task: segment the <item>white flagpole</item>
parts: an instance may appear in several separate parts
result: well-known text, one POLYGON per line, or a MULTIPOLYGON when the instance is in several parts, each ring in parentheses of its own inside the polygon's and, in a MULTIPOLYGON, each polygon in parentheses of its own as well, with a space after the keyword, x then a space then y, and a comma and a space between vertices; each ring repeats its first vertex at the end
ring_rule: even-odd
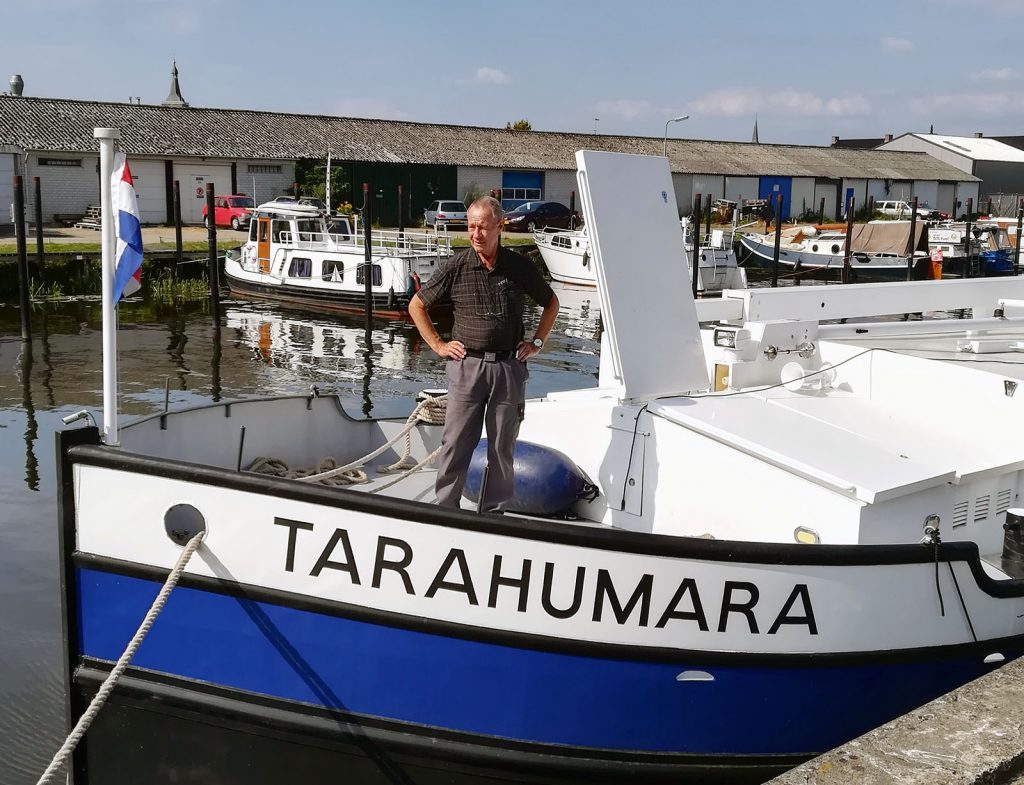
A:
POLYGON ((112 181, 115 142, 120 139, 119 130, 110 128, 94 128, 94 136, 100 144, 101 247, 102 269, 103 394, 103 437, 106 444, 115 446, 119 444, 118 422, 117 359, 116 334, 116 305, 113 300, 115 237, 115 224, 112 209, 112 181))

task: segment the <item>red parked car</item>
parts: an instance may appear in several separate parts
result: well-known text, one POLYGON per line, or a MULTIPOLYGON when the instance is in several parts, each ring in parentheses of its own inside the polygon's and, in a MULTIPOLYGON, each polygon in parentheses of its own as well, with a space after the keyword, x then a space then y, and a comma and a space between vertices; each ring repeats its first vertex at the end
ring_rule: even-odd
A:
MULTIPOLYGON (((254 207, 253 198, 243 195, 214 196, 215 216, 215 225, 221 227, 229 227, 234 230, 238 230, 248 226, 251 219, 254 207)), ((203 206, 203 225, 208 225, 207 207, 203 206)))

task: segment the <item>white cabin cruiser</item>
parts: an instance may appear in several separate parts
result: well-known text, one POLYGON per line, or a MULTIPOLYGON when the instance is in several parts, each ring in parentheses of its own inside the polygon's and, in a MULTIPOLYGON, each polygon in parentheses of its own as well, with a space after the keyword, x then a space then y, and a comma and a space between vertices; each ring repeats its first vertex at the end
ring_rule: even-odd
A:
MULTIPOLYGON (((684 248, 666 159, 584 151, 576 157, 604 326, 599 386, 528 401, 517 450, 515 515, 498 516, 434 506, 431 460, 442 430, 434 418, 355 420, 327 395, 233 401, 167 412, 129 424, 105 444, 95 426, 64 431, 59 440, 61 563, 71 720, 81 713, 172 570, 184 569, 181 579, 74 762, 92 781, 154 781, 177 762, 227 781, 244 759, 251 783, 333 778, 341 768, 379 782, 495 783, 512 777, 536 783, 755 782, 846 741, 1024 653, 1024 570, 1005 547, 1003 526, 1024 485, 1024 404, 996 373, 823 339, 820 323, 861 287, 828 287, 832 301, 811 319, 793 318, 758 289, 695 302, 687 288, 649 285, 672 277, 684 248), (333 482, 256 474, 249 468, 268 455, 296 468, 334 458, 333 482), (932 402, 935 390, 957 402, 956 418, 932 402), (716 333, 698 328, 708 318, 731 322, 716 333), (638 255, 649 275, 636 276, 638 255)), ((917 311, 930 286, 941 306, 942 281, 874 289, 873 307, 917 311)))
MULTIPOLYGON (((330 215, 315 207, 290 203, 270 202, 257 206, 251 222, 249 237, 238 253, 228 253, 224 269, 231 290, 237 294, 320 309, 364 313, 366 306, 366 262, 364 233, 352 217, 330 215)), ((373 230, 371 234, 370 294, 374 316, 386 318, 406 317, 409 299, 451 253, 451 246, 446 234, 373 230)))

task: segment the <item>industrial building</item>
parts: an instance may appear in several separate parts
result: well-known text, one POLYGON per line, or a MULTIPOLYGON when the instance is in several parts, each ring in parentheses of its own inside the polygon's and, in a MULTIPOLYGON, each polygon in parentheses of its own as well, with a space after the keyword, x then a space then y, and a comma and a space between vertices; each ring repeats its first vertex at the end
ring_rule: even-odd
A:
MULTIPOLYGON (((661 156, 666 141, 661 138, 533 131, 199 107, 192 107, 181 97, 175 69, 168 98, 162 104, 118 103, 32 97, 15 90, 0 96, 0 223, 10 223, 11 174, 25 177, 28 214, 33 215, 31 179, 40 177, 44 222, 80 215, 99 201, 98 148, 92 132, 95 127, 119 128, 136 184, 143 223, 169 223, 173 217, 173 183, 180 183, 183 222, 200 223, 206 183, 214 183, 217 193, 246 193, 263 202, 291 190, 297 160, 332 158, 332 164, 344 167, 349 191, 332 195, 332 202, 362 203, 361 183, 372 184, 374 215, 385 225, 414 222, 431 201, 499 191, 506 206, 537 198, 569 203, 576 188, 574 153, 581 148, 661 156)), ((980 178, 950 162, 922 152, 669 139, 666 146, 680 212, 689 213, 696 194, 735 201, 782 194, 784 218, 817 213, 824 199, 826 219, 843 215, 846 199, 852 195, 858 208, 868 201, 917 196, 921 204, 952 212, 956 203, 978 195, 980 178)))

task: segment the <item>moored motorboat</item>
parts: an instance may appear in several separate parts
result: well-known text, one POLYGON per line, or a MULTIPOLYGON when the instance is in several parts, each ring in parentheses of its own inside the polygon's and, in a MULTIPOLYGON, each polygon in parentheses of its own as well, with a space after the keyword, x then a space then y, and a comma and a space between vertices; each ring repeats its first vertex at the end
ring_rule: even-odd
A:
MULTIPOLYGON (((917 226, 914 241, 909 238, 909 228, 892 221, 855 225, 850 252, 850 265, 854 276, 866 278, 898 279, 906 277, 910 255, 927 257, 926 226, 922 223, 917 226)), ((846 231, 831 229, 819 232, 814 226, 798 226, 784 230, 780 239, 779 268, 794 272, 818 272, 841 271, 846 257, 846 231)), ((741 235, 741 245, 750 253, 753 260, 762 267, 774 265, 775 235, 771 234, 746 233, 741 235)))
MULTIPOLYGON (((1023 653, 1024 583, 1013 560, 1000 558, 1007 510, 1022 488, 1024 406, 997 377, 967 367, 828 341, 818 333, 834 306, 805 319, 790 318, 754 289, 696 303, 685 288, 649 285, 672 277, 683 249, 667 160, 584 151, 576 156, 604 323, 599 385, 528 401, 520 438, 545 457, 576 465, 588 492, 565 500, 563 515, 493 515, 434 507, 430 463, 442 430, 435 420, 355 420, 328 394, 236 401, 167 412, 129 424, 104 443, 96 427, 65 431, 60 438, 60 518, 70 713, 74 720, 105 677, 187 543, 205 536, 74 764, 92 780, 151 781, 188 766, 212 780, 231 779, 244 759, 247 782, 264 783, 348 774, 371 782, 754 782, 841 743, 1023 653), (249 470, 268 455, 296 470, 332 460, 349 485, 327 485, 249 470), (957 417, 941 417, 929 394, 959 395, 957 417), (714 318, 732 324, 702 332, 698 322, 714 318), (644 257, 648 276, 636 275, 636 256, 644 257), (960 526, 963 500, 972 512, 960 526)), ((914 310, 935 281, 872 288, 869 307, 914 310)), ((859 287, 829 287, 834 302, 860 294, 859 287)))
POLYGON ((251 222, 249 237, 238 252, 230 252, 225 259, 224 272, 232 293, 323 310, 363 313, 366 309, 367 293, 366 271, 369 266, 369 295, 374 315, 385 318, 406 317, 408 300, 452 252, 446 234, 373 230, 370 234, 370 263, 366 261, 365 234, 350 216, 330 216, 312 206, 270 201, 257 207, 251 222))

